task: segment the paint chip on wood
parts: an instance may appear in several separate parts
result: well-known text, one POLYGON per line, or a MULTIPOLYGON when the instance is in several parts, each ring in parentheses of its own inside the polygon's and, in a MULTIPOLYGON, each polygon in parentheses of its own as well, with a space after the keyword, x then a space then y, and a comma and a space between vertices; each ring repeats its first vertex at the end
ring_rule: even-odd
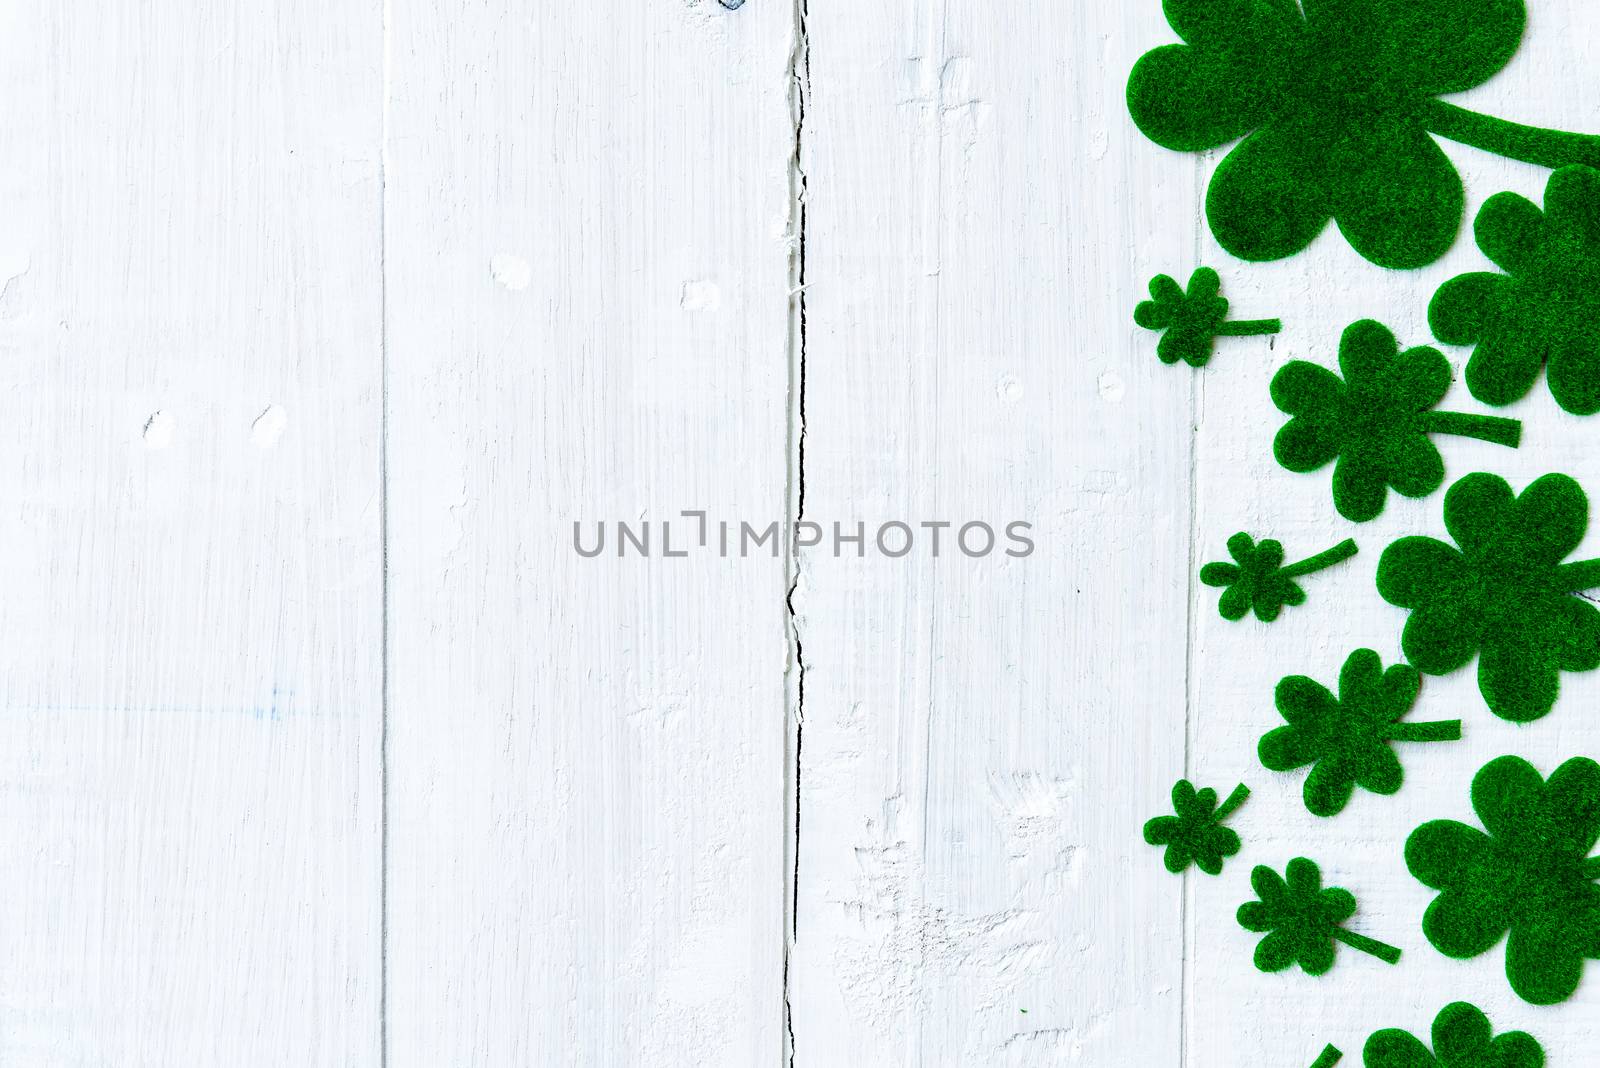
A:
POLYGON ((693 280, 683 283, 680 299, 680 307, 688 312, 716 311, 720 306, 720 288, 716 283, 708 280, 693 280))
POLYGON ((531 281, 531 267, 527 260, 514 254, 501 252, 494 255, 489 262, 492 278, 506 290, 519 291, 527 288, 531 281))
POLYGON ((269 404, 254 421, 251 428, 251 441, 256 446, 264 449, 274 447, 281 438, 287 423, 287 415, 281 407, 275 404, 269 404))
POLYGON ((148 419, 143 427, 142 438, 146 447, 152 450, 163 450, 170 446, 175 436, 176 422, 173 417, 162 411, 156 411, 148 419))

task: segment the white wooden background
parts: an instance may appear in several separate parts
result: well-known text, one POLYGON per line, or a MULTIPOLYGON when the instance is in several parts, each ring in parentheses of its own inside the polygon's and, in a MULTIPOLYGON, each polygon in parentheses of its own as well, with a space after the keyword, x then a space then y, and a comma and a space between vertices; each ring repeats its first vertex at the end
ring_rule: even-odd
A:
MULTIPOLYGON (((1304 255, 1272 266, 1241 265, 1216 248, 1196 213, 1214 160, 1167 153, 1136 134, 1121 100, 1132 61, 1171 37, 1156 0, 957 0, 592 3, 424 0, 28 4, 0 12, 0 1064, 49 1067, 622 1065, 1308 1065, 1327 1040, 1351 1055, 1381 1025, 1423 1030, 1445 1002, 1466 997, 1544 1041, 1552 1068, 1587 1064, 1600 1033, 1600 977, 1562 1007, 1533 1009, 1508 994, 1499 953, 1447 962, 1419 934, 1428 892, 1405 873, 1400 845, 1423 819, 1467 815, 1467 783, 1486 758, 1516 751, 1543 767, 1600 748, 1600 675, 1566 677, 1553 715, 1522 729, 1488 715, 1468 671, 1424 685, 1428 718, 1465 718, 1465 742, 1406 750, 1407 788, 1319 822, 1299 807, 1300 777, 1266 774, 1253 758, 1280 674, 1329 680, 1358 644, 1396 659, 1402 614, 1378 599, 1371 578, 1383 544, 1405 532, 1438 532, 1440 499, 1392 503, 1351 564, 1310 580, 1311 601, 1272 626, 1223 623, 1194 572, 1241 528, 1310 553, 1353 533, 1331 510, 1326 475, 1292 476, 1271 463, 1270 375, 1291 356, 1331 362, 1342 326, 1369 315, 1424 343, 1426 299, 1444 278, 1483 263, 1469 239, 1433 268, 1398 276, 1361 262, 1331 230, 1304 255), (578 559, 572 521, 674 519, 687 508, 738 521, 1032 520, 1039 549, 1031 558, 578 559), (1252 864, 1310 854, 1362 900, 1357 928, 1406 948, 1396 969, 1347 951, 1326 978, 1257 974, 1234 916, 1252 864), (1282 316, 1280 337, 1228 342, 1204 373, 1161 366, 1130 315, 1148 277, 1217 265, 1240 316, 1282 316), (1256 792, 1235 820, 1247 848, 1220 879, 1169 877, 1138 832, 1182 774, 1256 792)), ((1600 10, 1582 0, 1536 0, 1523 52, 1469 103, 1523 121, 1600 130, 1600 10)), ((1563 416, 1541 388, 1513 412, 1528 423, 1520 452, 1446 441, 1449 474, 1569 472, 1600 497, 1595 423, 1563 416)), ((1501 188, 1539 196, 1546 173, 1452 146, 1475 206, 1501 188)))

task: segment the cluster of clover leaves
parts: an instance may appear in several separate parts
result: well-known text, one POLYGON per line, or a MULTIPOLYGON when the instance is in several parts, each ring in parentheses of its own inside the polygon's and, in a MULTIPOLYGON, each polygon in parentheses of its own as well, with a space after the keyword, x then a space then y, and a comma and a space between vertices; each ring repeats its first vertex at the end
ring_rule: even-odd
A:
MULTIPOLYGON (((1136 127, 1163 148, 1198 153, 1232 145, 1210 179, 1204 214, 1218 245, 1243 261, 1275 260, 1304 250, 1332 221, 1357 254, 1380 267, 1411 270, 1434 262, 1455 243, 1466 205, 1462 181, 1438 137, 1552 170, 1541 206, 1509 192, 1489 197, 1474 219, 1475 242, 1494 269, 1450 277, 1432 296, 1426 318, 1439 343, 1472 347, 1462 377, 1473 399, 1495 408, 1523 399, 1543 374, 1554 403, 1575 416, 1600 413, 1600 137, 1532 127, 1469 111, 1442 98, 1487 82, 1517 51, 1527 21, 1526 0, 1163 0, 1163 10, 1179 41, 1147 51, 1130 73, 1126 101, 1136 127)), ((1303 804, 1319 818, 1339 815, 1357 791, 1394 795, 1405 778, 1396 745, 1459 740, 1461 720, 1413 721, 1423 676, 1451 674, 1476 660, 1478 687, 1491 713, 1519 724, 1545 717, 1557 701, 1561 673, 1600 668, 1600 609, 1578 594, 1600 586, 1600 560, 1569 560, 1588 531, 1588 497, 1571 477, 1550 473, 1517 491, 1498 475, 1474 472, 1454 482, 1443 497, 1444 538, 1405 536, 1384 548, 1376 572, 1377 593, 1408 613, 1400 643, 1406 662, 1385 666, 1370 648, 1348 654, 1334 690, 1304 675, 1283 677, 1273 696, 1282 723, 1260 737, 1257 758, 1269 771, 1305 772, 1303 804)), ((1473 778, 1470 801, 1479 825, 1437 819, 1413 830, 1403 849, 1408 870, 1436 895, 1420 920, 1423 936, 1445 956, 1471 959, 1504 944, 1509 988, 1530 1004, 1557 1004, 1575 993, 1586 962, 1600 953, 1600 763, 1574 757, 1545 777, 1525 759, 1507 756, 1486 763, 1473 778)), ((1294 473, 1331 470, 1332 504, 1344 519, 1363 524, 1383 512, 1389 493, 1424 499, 1446 483, 1437 437, 1455 435, 1515 448, 1523 441, 1519 420, 1440 408, 1455 378, 1449 359, 1429 345, 1404 348, 1384 324, 1363 319, 1342 332, 1335 369, 1295 359, 1271 378, 1270 400, 1287 417, 1271 447, 1278 465, 1294 473)), ((1339 944, 1395 964, 1402 951, 1349 929, 1357 898, 1324 882, 1317 863, 1298 856, 1282 871, 1256 865, 1237 923, 1260 938, 1253 959, 1261 971, 1329 972, 1339 944)), ((1281 542, 1240 532, 1226 541, 1231 560, 1204 564, 1199 580, 1220 590, 1219 615, 1270 623, 1308 598, 1299 581, 1357 554, 1353 538, 1289 564, 1281 542)), ((1209 365, 1219 338, 1279 333, 1279 319, 1232 320, 1218 272, 1202 266, 1184 284, 1159 274, 1133 315, 1138 326, 1163 334, 1156 353, 1164 364, 1209 365)), ((1413 1066, 1536 1068, 1545 1062, 1539 1043, 1520 1031, 1496 1036, 1481 1010, 1457 1001, 1437 1014, 1428 1043, 1404 1030, 1378 1030, 1362 1048, 1366 1068, 1413 1066)), ((1219 875, 1244 844, 1227 822, 1251 793, 1242 783, 1226 798, 1182 779, 1172 788, 1172 813, 1148 821, 1143 833, 1170 871, 1219 875)), ((1313 1068, 1328 1068, 1343 1056, 1329 1044, 1313 1068)))

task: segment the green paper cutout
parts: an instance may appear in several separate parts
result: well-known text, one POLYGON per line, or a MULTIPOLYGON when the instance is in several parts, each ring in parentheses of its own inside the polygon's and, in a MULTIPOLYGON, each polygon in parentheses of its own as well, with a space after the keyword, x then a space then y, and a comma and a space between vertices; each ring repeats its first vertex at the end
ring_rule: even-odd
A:
POLYGON ((1328 1043, 1310 1068, 1331 1068, 1341 1060, 1343 1056, 1342 1051, 1328 1043))
POLYGON ((1200 581, 1207 586, 1225 588, 1219 599, 1219 614, 1225 619, 1236 622, 1252 610, 1261 622, 1274 622, 1285 605, 1298 606, 1306 600, 1305 592, 1293 579, 1314 573, 1346 560, 1357 553, 1357 544, 1349 538, 1332 548, 1290 565, 1283 567, 1284 551, 1280 542, 1265 538, 1258 545, 1248 533, 1239 532, 1228 539, 1227 547, 1235 562, 1209 562, 1199 572, 1200 581))
POLYGON ((1465 369, 1465 381, 1473 396, 1489 405, 1508 405, 1527 394, 1546 365, 1550 393, 1565 411, 1586 416, 1600 410, 1600 171, 1578 165, 1554 172, 1546 187, 1543 212, 1530 201, 1511 193, 1498 193, 1487 201, 1474 221, 1478 247, 1505 273, 1477 272, 1454 276, 1437 291, 1429 305, 1429 321, 1435 336, 1445 343, 1477 346, 1465 369))
POLYGON ((1303 789, 1304 805, 1315 815, 1327 818, 1344 809, 1357 785, 1378 795, 1394 795, 1403 783, 1403 769, 1391 746, 1395 742, 1429 742, 1458 740, 1461 735, 1461 721, 1401 722, 1419 694, 1420 676, 1415 668, 1401 663, 1384 670, 1377 652, 1360 648, 1348 656, 1340 673, 1338 698, 1306 675, 1283 677, 1275 689, 1276 708, 1288 723, 1263 735, 1257 751, 1262 764, 1272 771, 1287 772, 1312 764, 1303 789))
POLYGON ((1375 1032, 1364 1045, 1363 1058, 1365 1068, 1542 1068, 1545 1062, 1544 1054, 1538 1042, 1525 1032, 1516 1031, 1494 1036, 1490 1022, 1482 1011, 1466 1002, 1455 1002, 1445 1007, 1435 1018, 1431 1030, 1432 1050, 1407 1031, 1391 1028, 1375 1032))
POLYGON ((1578 987, 1585 958, 1600 957, 1600 859, 1588 856, 1600 837, 1600 764, 1581 756, 1563 764, 1545 781, 1528 761, 1510 755, 1488 762, 1475 776, 1470 790, 1473 809, 1488 832, 1451 820, 1430 821, 1413 831, 1405 846, 1408 870, 1422 883, 1441 892, 1424 914, 1423 930, 1430 943, 1450 958, 1467 959, 1489 951, 1510 931, 1504 967, 1513 992, 1528 1002, 1545 1006, 1566 1000, 1578 987))
POLYGON ((1374 519, 1384 508, 1389 487, 1406 497, 1421 498, 1435 491, 1444 480, 1444 463, 1429 434, 1459 435, 1514 447, 1520 442, 1521 422, 1494 416, 1432 411, 1447 393, 1451 379, 1449 362, 1435 349, 1423 345, 1401 352, 1394 334, 1381 323, 1365 319, 1346 328, 1340 342, 1339 365, 1343 378, 1316 364, 1297 360, 1284 366, 1271 382, 1271 396, 1277 407, 1291 417, 1274 438, 1274 456, 1282 467, 1297 473, 1313 472, 1334 461, 1333 498, 1337 512, 1354 523, 1374 519))
POLYGON ((1352 932, 1341 925, 1356 912, 1357 901, 1349 891, 1339 887, 1322 888, 1320 868, 1312 861, 1302 857, 1288 862, 1285 879, 1264 864, 1253 869, 1250 882, 1259 899, 1239 906, 1237 922, 1248 931, 1266 934, 1254 952, 1254 965, 1263 972, 1278 972, 1297 963, 1308 975, 1322 975, 1330 969, 1335 960, 1335 941, 1393 964, 1401 957, 1400 949, 1352 932))
POLYGON ((1134 315, 1136 324, 1146 329, 1164 332, 1157 348, 1158 359, 1169 365, 1181 360, 1196 368, 1204 366, 1213 355, 1215 338, 1222 336, 1254 336, 1275 333, 1282 329, 1278 319, 1227 322, 1229 302, 1220 295, 1220 279, 1216 271, 1208 267, 1200 267, 1191 274, 1187 291, 1169 276, 1162 274, 1150 279, 1149 288, 1152 298, 1137 305, 1134 315))
POLYGON ((1164 864, 1169 873, 1180 874, 1192 863, 1207 874, 1216 875, 1222 871, 1224 859, 1238 853, 1242 846, 1238 834, 1222 824, 1249 796, 1250 790, 1241 783, 1218 808, 1216 790, 1205 788, 1197 791, 1189 781, 1181 779, 1172 787, 1171 798, 1176 815, 1154 817, 1144 825, 1143 836, 1148 845, 1165 846, 1164 864))
POLYGON ((1600 164, 1600 138, 1530 127, 1471 112, 1436 98, 1478 86, 1503 69, 1520 44, 1526 18, 1523 0, 1412 0, 1379 4, 1366 0, 1305 0, 1304 11, 1292 0, 1164 0, 1165 17, 1184 43, 1159 47, 1140 57, 1129 78, 1126 97, 1132 120, 1149 139, 1177 151, 1205 151, 1242 138, 1215 170, 1205 203, 1211 230, 1224 249, 1246 260, 1274 260, 1302 251, 1333 218, 1355 251, 1377 265, 1404 269, 1432 263, 1450 247, 1459 230, 1464 200, 1461 178, 1431 134, 1537 165, 1600 164))
POLYGON ((1587 498, 1575 480, 1559 473, 1542 476, 1516 497, 1503 478, 1476 472, 1454 483, 1444 498, 1443 525, 1460 548, 1424 536, 1402 537, 1384 550, 1377 572, 1377 587, 1385 601, 1412 610, 1401 637, 1405 657, 1424 674, 1445 675, 1479 657, 1478 685, 1490 709, 1501 718, 1525 723, 1548 714, 1559 694, 1559 673, 1600 668, 1600 609, 1573 594, 1600 584, 1600 560, 1562 563, 1583 539, 1587 526, 1587 498))

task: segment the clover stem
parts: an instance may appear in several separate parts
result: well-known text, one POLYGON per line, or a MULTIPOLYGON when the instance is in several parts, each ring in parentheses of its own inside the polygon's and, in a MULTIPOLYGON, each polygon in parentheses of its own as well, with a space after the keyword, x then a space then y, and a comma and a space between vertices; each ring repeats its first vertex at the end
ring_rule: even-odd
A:
POLYGON ((1391 741, 1422 742, 1454 741, 1461 739, 1461 720, 1413 723, 1398 722, 1391 725, 1385 733, 1386 739, 1391 741))
POLYGON ((1398 948, 1353 932, 1341 927, 1334 930, 1333 937, 1351 948, 1374 956, 1390 964, 1397 964, 1403 952, 1398 948))
POLYGON ((1250 794, 1250 789, 1241 783, 1230 794, 1214 813, 1213 822, 1220 822, 1224 820, 1243 804, 1250 794))
POLYGON ((1424 126, 1438 136, 1505 157, 1552 169, 1574 164, 1600 167, 1600 137, 1529 126, 1468 110, 1442 100, 1429 98, 1423 105, 1421 116, 1424 126))
POLYGON ((1281 320, 1275 319, 1227 321, 1216 327, 1215 335, 1233 337, 1265 335, 1280 332, 1282 328, 1281 320))
POLYGON ((1517 447, 1520 441, 1521 421, 1501 417, 1451 412, 1425 412, 1419 416, 1420 428, 1426 432, 1466 437, 1510 447, 1517 447))
POLYGON ((1310 1068, 1331 1068, 1343 1058, 1343 1052, 1329 1043, 1324 1049, 1317 1059, 1310 1068))
POLYGON ((1358 548, 1355 540, 1347 538, 1336 546, 1280 570, 1280 574, 1286 577, 1298 577, 1328 568, 1357 554, 1358 548))
POLYGON ((1591 880, 1600 879, 1600 857, 1589 857, 1580 865, 1580 869, 1585 880, 1591 880))
POLYGON ((1560 590, 1570 593, 1574 593, 1600 586, 1600 559, 1589 560, 1560 564, 1555 571, 1560 590))

